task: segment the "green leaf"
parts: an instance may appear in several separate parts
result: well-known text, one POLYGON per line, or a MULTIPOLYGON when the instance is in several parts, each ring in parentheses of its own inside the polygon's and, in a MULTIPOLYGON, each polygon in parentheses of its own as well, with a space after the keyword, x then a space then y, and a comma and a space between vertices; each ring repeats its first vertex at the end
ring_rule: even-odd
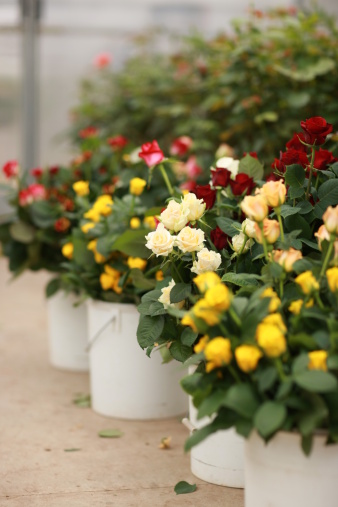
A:
POLYGON ((119 234, 105 234, 105 235, 99 238, 98 239, 96 246, 97 251, 102 255, 106 257, 110 256, 109 255, 112 251, 112 247, 119 236, 119 234))
POLYGON ((258 383, 258 387, 261 393, 271 388, 274 384, 277 379, 278 375, 278 373, 275 367, 271 366, 270 366, 258 374, 257 373, 258 383))
POLYGON ((165 319, 161 316, 154 317, 146 316, 141 316, 140 319, 137 331, 137 336, 138 342, 141 348, 145 348, 154 344, 161 335, 164 325, 165 319))
POLYGON ((90 394, 79 394, 73 399, 73 403, 78 406, 81 407, 86 408, 91 406, 91 398, 90 394))
POLYGON ((64 449, 64 452, 72 452, 81 451, 81 449, 79 448, 67 448, 69 449, 64 449))
POLYGON ((187 360, 192 354, 192 347, 191 347, 184 345, 179 341, 173 341, 169 349, 171 354, 174 358, 180 362, 183 362, 187 360))
POLYGON ((281 208, 281 212, 280 212, 282 217, 285 218, 291 215, 297 214, 300 211, 298 207, 293 207, 289 205, 282 205, 281 208))
POLYGON ((318 370, 312 370, 310 371, 305 371, 298 373, 294 376, 294 381, 298 386, 311 392, 326 393, 336 391, 338 386, 336 377, 331 373, 318 370))
POLYGON ((186 392, 191 395, 193 395, 196 390, 198 390, 200 382, 203 377, 203 373, 196 373, 190 374, 184 377, 180 380, 180 383, 185 392, 186 392))
MULTIPOLYGON (((260 180, 263 178, 264 172, 264 168, 262 164, 256 158, 252 157, 248 154, 245 157, 240 160, 238 172, 240 173, 244 173, 248 175, 254 179, 255 181, 260 180)), ((262 114, 266 114, 268 113, 264 113, 262 114)))
POLYGON ((218 390, 213 392, 213 393, 209 395, 203 400, 198 409, 198 419, 200 419, 205 416, 210 416, 216 412, 222 404, 222 403, 224 399, 224 393, 222 390, 218 390))
POLYGON ((173 287, 170 292, 170 302, 173 303, 178 303, 182 301, 188 297, 191 293, 191 284, 180 283, 176 283, 173 287))
POLYGON ((257 281, 261 279, 262 278, 258 275, 245 273, 238 273, 240 274, 230 272, 223 275, 222 280, 222 281, 234 284, 235 285, 242 287, 253 286, 259 286, 259 282, 257 281))
POLYGON ((303 451, 306 456, 309 456, 311 452, 313 441, 313 437, 312 435, 308 435, 306 436, 302 436, 301 445, 303 451))
POLYGON ((338 356, 336 353, 335 355, 329 356, 327 360, 327 365, 329 369, 331 369, 338 370, 338 356))
POLYGON ((145 245, 146 241, 144 236, 150 231, 146 229, 136 229, 134 230, 128 230, 121 234, 117 240, 113 244, 112 248, 133 257, 138 257, 146 259, 150 256, 151 252, 145 245))
POLYGON ((60 278, 55 278, 51 280, 50 280, 47 285, 45 290, 45 294, 47 298, 51 297, 52 296, 59 290, 61 286, 61 282, 60 278))
POLYGON ((185 481, 179 481, 175 486, 174 490, 177 495, 184 494, 192 493, 192 492, 196 491, 197 486, 195 485, 197 484, 192 484, 192 485, 185 481))
POLYGON ((254 424, 257 429, 259 433, 263 438, 267 438, 273 434, 279 429, 281 428, 287 416, 287 412, 285 406, 279 403, 274 402, 270 401, 266 401, 266 402, 262 404, 256 413, 254 417, 254 424))
POLYGON ((224 398, 222 405, 227 407, 231 409, 235 412, 245 417, 250 418, 254 415, 259 405, 258 399, 256 394, 251 385, 242 383, 243 384, 236 384, 229 388, 224 398))
POLYGON ((156 216, 161 214, 163 207, 161 206, 157 206, 159 207, 152 207, 148 209, 147 210, 144 216, 147 217, 152 216, 156 216))
POLYGON ((218 225, 219 226, 221 230, 227 234, 227 235, 232 237, 238 234, 241 229, 241 224, 229 218, 221 217, 220 217, 216 219, 217 226, 218 225))
POLYGON ((20 222, 15 222, 10 225, 9 230, 11 237, 15 240, 21 243, 28 244, 32 242, 34 240, 35 236, 35 228, 29 224, 19 221, 20 222))
POLYGON ((98 432, 98 436, 102 438, 118 438, 124 435, 125 434, 118 429, 106 429, 98 432))
POLYGON ((156 284, 156 280, 147 278, 141 270, 137 268, 133 268, 130 272, 130 277, 132 280, 133 285, 137 288, 143 290, 153 290, 156 284))
POLYGON ((289 167, 288 165, 285 175, 285 183, 293 187, 299 188, 302 187, 305 180, 305 171, 303 167, 299 165, 290 165, 289 167))
POLYGON ((188 327, 183 330, 183 331, 180 339, 182 343, 183 344, 187 346, 192 346, 196 340, 198 335, 198 333, 193 331, 191 328, 188 327))
POLYGON ((328 206, 336 206, 338 203, 338 178, 333 180, 329 180, 325 182, 319 187, 318 194, 319 202, 315 205, 314 210, 315 216, 321 219, 323 214, 326 210, 328 206))

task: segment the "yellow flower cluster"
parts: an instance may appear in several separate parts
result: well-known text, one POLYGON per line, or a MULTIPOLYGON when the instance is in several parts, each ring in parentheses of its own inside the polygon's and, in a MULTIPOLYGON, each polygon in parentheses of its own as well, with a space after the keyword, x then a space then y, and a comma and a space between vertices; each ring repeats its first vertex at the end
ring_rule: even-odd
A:
POLYGON ((222 312, 229 309, 231 302, 231 294, 228 288, 222 282, 212 287, 208 288, 205 293, 203 298, 198 301, 194 306, 192 310, 194 316, 203 320, 210 326, 217 325, 220 321, 222 312))
POLYGON ((255 370, 257 366, 259 360, 263 355, 261 351, 257 346, 248 344, 243 344, 236 348, 235 352, 235 356, 238 366, 243 372, 248 373, 255 370))
POLYGON ((95 223, 99 222, 101 216, 106 216, 110 215, 112 211, 113 201, 112 197, 108 194, 103 194, 97 198, 91 209, 84 214, 84 218, 88 219, 95 223))
POLYGON ((320 370, 327 371, 327 359, 328 353, 324 350, 317 350, 308 353, 309 360, 308 367, 311 370, 320 370))
POLYGON ((319 289, 319 284, 313 275, 311 271, 305 271, 296 277, 295 281, 301 288, 302 292, 306 295, 308 295, 319 289))
POLYGON ((216 337, 206 344, 204 350, 204 354, 207 362, 206 365, 206 372, 209 372, 216 368, 226 365, 230 363, 232 358, 231 343, 228 338, 220 337, 216 337))
POLYGON ((146 268, 147 262, 147 261, 141 258, 137 257, 129 257, 127 260, 128 267, 131 269, 139 269, 142 271, 146 268))
POLYGON ((118 294, 122 293, 123 288, 118 286, 121 275, 120 272, 110 266, 106 264, 104 267, 104 271, 105 272, 100 275, 100 283, 103 290, 107 290, 111 289, 118 294))
POLYGON ((72 243, 70 242, 69 242, 64 245, 63 246, 61 250, 63 256, 69 259, 72 259, 73 257, 74 247, 72 243))
POLYGON ((99 264, 105 262, 106 260, 106 258, 101 254, 97 251, 97 239, 93 239, 95 240, 90 241, 87 246, 87 249, 93 252, 94 256, 95 262, 99 264))
POLYGON ((89 194, 89 181, 85 181, 81 180, 76 182, 73 184, 73 189, 78 196, 85 196, 89 194))

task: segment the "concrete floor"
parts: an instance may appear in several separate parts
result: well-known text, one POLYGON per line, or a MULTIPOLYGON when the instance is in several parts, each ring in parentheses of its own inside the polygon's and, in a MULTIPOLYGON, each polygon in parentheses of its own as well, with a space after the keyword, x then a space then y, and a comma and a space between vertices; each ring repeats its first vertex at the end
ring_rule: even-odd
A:
POLYGON ((210 485, 191 475, 189 457, 183 453, 183 444, 187 436, 187 431, 177 419, 149 422, 114 420, 97 415, 88 408, 80 408, 72 403, 75 393, 88 393, 88 375, 59 371, 49 366, 46 333, 46 315, 43 290, 47 277, 45 273, 26 273, 13 283, 7 284, 10 277, 5 259, 0 259, 0 460, 0 506, 17 507, 143 507, 189 507, 243 507, 243 491, 210 485), (194 493, 176 496, 174 486, 181 479, 198 485, 194 493), (117 439, 103 439, 98 437, 98 431, 108 428, 119 428, 125 435, 117 439), (161 451, 158 446, 162 438, 168 435, 172 436, 172 448, 161 451), (74 452, 64 451, 71 448, 81 449, 74 452))

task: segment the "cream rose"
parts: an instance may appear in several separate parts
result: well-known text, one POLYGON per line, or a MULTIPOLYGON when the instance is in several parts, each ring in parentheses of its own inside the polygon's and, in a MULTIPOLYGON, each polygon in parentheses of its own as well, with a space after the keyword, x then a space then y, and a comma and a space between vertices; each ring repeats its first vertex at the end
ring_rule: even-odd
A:
POLYGON ((198 199, 194 193, 189 193, 184 196, 182 203, 183 210, 188 211, 188 221, 195 221, 202 217, 205 211, 206 205, 203 199, 198 199))
POLYGON ((256 193, 264 196, 268 205, 274 208, 278 207, 284 203, 286 198, 286 187, 282 180, 276 181, 270 181, 264 184, 261 188, 256 190, 256 193))
POLYGON ((243 200, 240 205, 241 209, 248 218, 257 222, 261 222, 267 217, 268 213, 268 206, 265 197, 259 194, 254 196, 246 196, 243 200))
POLYGON ((233 177, 234 179, 238 172, 239 164, 239 160, 236 160, 231 157, 223 157, 219 159, 218 159, 216 163, 216 167, 226 169, 231 172, 232 179, 233 177))
POLYGON ((200 251, 204 246, 204 232, 200 229, 195 229, 188 227, 184 227, 181 231, 176 238, 176 246, 183 252, 189 252, 200 251))
POLYGON ((242 232, 248 236, 250 238, 255 238, 255 224, 256 224, 253 220, 247 219, 246 219, 242 222, 242 226, 241 228, 242 232))
POLYGON ((175 285, 175 284, 174 280, 171 280, 168 286, 161 289, 162 294, 159 298, 158 301, 163 304, 164 307, 167 308, 170 306, 173 307, 180 309, 184 306, 184 300, 177 303, 171 303, 170 300, 170 294, 172 289, 175 285))
POLYGON ((147 240, 146 247, 151 250, 158 256, 168 256, 172 251, 174 246, 175 240, 175 236, 171 236, 170 232, 166 229, 162 223, 160 223, 155 231, 148 234, 145 238, 147 240))
POLYGON ((241 232, 237 235, 233 236, 232 241, 232 245, 235 252, 238 253, 242 250, 242 253, 245 253, 253 243, 253 240, 251 239, 246 240, 246 235, 241 232), (245 242, 245 246, 243 248, 243 246, 245 242))
POLYGON ((262 235, 270 245, 276 242, 280 235, 280 227, 278 221, 265 218, 263 221, 263 234, 259 226, 255 222, 255 230, 256 234, 255 238, 258 243, 262 244, 263 240, 262 235))
POLYGON ((338 206, 333 207, 329 206, 324 213, 322 218, 326 228, 328 232, 337 236, 338 234, 338 206))
POLYGON ((182 207, 182 205, 174 200, 171 200, 168 205, 166 209, 160 214, 160 219, 163 224, 167 229, 177 232, 181 230, 188 222, 188 216, 189 210, 182 207))
POLYGON ((272 256, 273 260, 284 268, 286 272, 290 272, 293 270, 293 266, 296 261, 302 259, 302 252, 293 248, 288 249, 290 250, 275 250, 272 252, 272 256))
POLYGON ((206 248, 204 248, 199 252, 197 254, 197 260, 194 261, 191 271, 199 275, 203 273, 217 270, 221 263, 221 255, 218 253, 213 251, 206 248))

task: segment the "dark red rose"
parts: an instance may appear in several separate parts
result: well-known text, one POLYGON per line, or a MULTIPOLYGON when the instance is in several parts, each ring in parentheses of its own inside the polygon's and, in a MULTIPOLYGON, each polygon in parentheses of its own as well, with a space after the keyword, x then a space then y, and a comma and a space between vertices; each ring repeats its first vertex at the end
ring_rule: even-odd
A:
POLYGON ((11 160, 4 164, 4 165, 2 169, 4 174, 8 179, 14 177, 18 175, 19 166, 17 161, 15 160, 11 160))
POLYGON ((284 173, 286 169, 285 165, 283 163, 280 159, 276 159, 276 157, 273 162, 271 164, 271 168, 277 170, 282 173, 284 173))
POLYGON ((211 171, 212 185, 215 187, 219 186, 222 187, 226 187, 229 185, 231 176, 231 172, 227 169, 223 168, 217 168, 216 166, 216 169, 211 171))
POLYGON ((291 149, 299 151, 303 151, 306 152, 307 148, 301 141, 305 142, 304 134, 302 132, 298 133, 295 133, 292 138, 286 143, 286 147, 288 150, 291 149))
POLYGON ((185 155, 192 145, 193 141, 189 136, 180 136, 173 141, 170 147, 170 154, 176 156, 181 156, 185 155))
POLYGON ((40 178, 42 176, 43 172, 44 171, 40 168, 35 168, 30 171, 30 173, 31 175, 36 178, 40 178))
POLYGON ((96 137, 98 132, 98 131, 96 127, 89 126, 79 131, 79 137, 82 139, 86 139, 90 137, 96 137))
POLYGON ((143 159, 148 166, 149 167, 151 167, 158 164, 164 159, 164 155, 162 151, 159 147, 158 142, 155 139, 151 142, 146 143, 141 146, 141 151, 138 153, 139 157, 143 159))
POLYGON ((338 161, 338 159, 337 158, 333 156, 332 152, 323 149, 319 149, 319 150, 315 152, 314 164, 314 168, 318 170, 325 170, 329 164, 331 164, 338 161))
POLYGON ((235 178, 234 180, 230 179, 230 186, 233 194, 237 196, 242 195, 246 191, 246 195, 250 195, 252 191, 255 186, 254 180, 248 175, 244 173, 238 173, 235 178))
POLYGON ((214 229, 210 233, 211 240, 217 249, 220 250, 225 249, 228 244, 228 237, 218 226, 214 229))
POLYGON ((71 224, 71 223, 69 219, 65 217, 62 217, 60 218, 54 222, 54 230, 57 232, 64 232, 68 230, 71 224))
POLYGON ((253 151, 249 152, 245 152, 243 153, 243 157, 246 157, 244 156, 249 155, 254 158, 258 160, 258 156, 256 152, 252 152, 253 151))
POLYGON ((122 149, 128 144, 129 140, 125 137, 121 135, 117 135, 117 136, 112 137, 107 140, 108 144, 113 148, 120 149, 122 149))
POLYGON ((49 169, 49 173, 52 175, 56 175, 59 171, 59 167, 57 166, 51 166, 49 169))
POLYGON ((197 185, 193 191, 192 191, 196 196, 199 199, 203 199, 206 204, 206 209, 210 209, 214 206, 216 198, 216 194, 217 194, 216 190, 211 189, 210 185, 209 184, 207 185, 197 185))
POLYGON ((292 149, 290 149, 285 152, 281 153, 280 161, 286 166, 297 164, 301 165, 305 168, 308 164, 308 158, 305 152, 292 149))
POLYGON ((319 116, 316 116, 300 122, 301 128, 303 129, 305 142, 311 145, 320 145, 325 144, 326 136, 331 133, 333 128, 332 124, 330 124, 323 118, 319 116))

